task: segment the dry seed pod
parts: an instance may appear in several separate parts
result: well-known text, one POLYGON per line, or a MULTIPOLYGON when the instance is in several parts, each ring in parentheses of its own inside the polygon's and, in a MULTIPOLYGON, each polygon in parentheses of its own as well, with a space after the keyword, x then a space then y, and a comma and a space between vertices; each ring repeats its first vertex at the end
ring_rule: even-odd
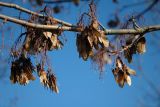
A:
POLYGON ((50 49, 50 50, 57 49, 61 49, 63 45, 63 43, 58 39, 58 35, 57 34, 53 34, 50 39, 52 44, 51 45, 50 47, 49 45, 50 49))
POLYGON ((26 74, 25 73, 21 73, 21 74, 18 81, 19 81, 20 85, 25 85, 29 83, 29 80, 26 74))
POLYGON ((59 93, 59 91, 56 81, 57 83, 55 75, 53 74, 48 73, 47 76, 48 81, 48 85, 51 90, 57 92, 55 93, 59 93))
POLYGON ((102 34, 99 38, 98 36, 98 39, 102 47, 108 48, 109 46, 109 42, 105 36, 105 35, 102 34))
MULTIPOLYGON (((136 47, 137 46, 133 45, 132 46, 125 50, 124 52, 124 56, 127 60, 130 64, 132 62, 132 58, 133 54, 136 54, 136 47)), ((131 45, 132 41, 133 38, 130 38, 130 39, 126 41, 126 46, 131 45)), ((123 48, 125 47, 123 46, 122 46, 123 48)))
POLYGON ((58 34, 55 34, 57 33, 55 30, 55 33, 49 31, 43 31, 38 29, 38 30, 27 29, 28 31, 28 32, 30 31, 31 33, 28 33, 25 38, 23 48, 28 53, 32 55, 37 54, 35 53, 40 53, 46 51, 50 51, 55 49, 59 49, 63 46, 62 42, 58 39, 58 34))
POLYGON ((143 37, 140 39, 139 40, 137 43, 137 52, 140 54, 142 54, 146 52, 146 41, 145 37, 143 37))
POLYGON ((132 83, 130 75, 136 75, 136 72, 135 71, 131 69, 127 66, 124 64, 123 67, 123 71, 126 73, 125 78, 126 83, 130 86, 131 86, 131 82, 132 83))
POLYGON ((79 51, 79 56, 83 58, 83 60, 87 60, 89 56, 92 56, 93 54, 92 48, 89 42, 86 37, 83 37, 83 35, 79 35, 78 33, 76 42, 78 53, 79 51))
POLYGON ((123 71, 118 68, 116 68, 112 70, 112 72, 114 76, 116 83, 122 88, 124 86, 125 80, 125 76, 123 71))
POLYGON ((126 75, 125 79, 127 84, 128 84, 130 87, 132 83, 131 78, 129 75, 126 75))
POLYGON ((131 69, 127 66, 126 72, 130 75, 136 75, 136 72, 132 69, 131 69))
POLYGON ((17 59, 18 60, 12 61, 11 72, 10 78, 11 82, 15 84, 15 83, 19 83, 20 85, 24 85, 28 84, 31 79, 32 81, 36 79, 35 78, 32 73, 33 73, 34 69, 33 65, 31 64, 33 63, 31 63, 29 58, 25 58, 23 55, 21 56, 17 59))
POLYGON ((99 26, 99 24, 97 20, 93 20, 95 21, 92 21, 90 27, 96 30, 98 30, 99 26))
POLYGON ((119 67, 117 68, 122 69, 123 65, 123 63, 120 57, 118 56, 116 59, 116 67, 119 67))
POLYGON ((130 63, 132 62, 132 57, 134 53, 133 52, 133 48, 129 48, 125 50, 124 52, 124 56, 127 60, 129 64, 130 63))
POLYGON ((112 70, 112 72, 116 81, 121 88, 123 87, 126 82, 129 86, 131 86, 131 82, 132 83, 130 75, 136 75, 136 72, 135 71, 131 69, 127 66, 124 64, 123 63, 121 59, 119 58, 121 57, 117 57, 116 60, 116 68, 112 70))
POLYGON ((121 70, 120 69, 115 79, 118 84, 121 88, 123 88, 125 81, 125 72, 124 72, 121 70))
POLYGON ((48 87, 48 83, 47 74, 44 70, 40 69, 42 70, 38 71, 39 76, 40 80, 40 83, 44 86, 48 87))
POLYGON ((46 71, 42 68, 41 64, 39 64, 35 67, 37 67, 37 72, 40 79, 40 83, 45 87, 49 88, 48 82, 47 75, 46 71))

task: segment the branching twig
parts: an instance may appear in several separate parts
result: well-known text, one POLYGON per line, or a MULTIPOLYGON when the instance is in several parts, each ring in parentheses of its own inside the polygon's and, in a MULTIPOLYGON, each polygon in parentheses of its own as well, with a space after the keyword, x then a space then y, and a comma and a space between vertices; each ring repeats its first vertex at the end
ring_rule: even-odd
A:
MULTIPOLYGON (((32 23, 22 20, 21 20, 14 18, 4 15, 0 14, 0 19, 4 19, 3 20, 12 22, 20 25, 34 28, 48 30, 52 30, 59 29, 64 31, 68 31, 81 32, 83 29, 77 26, 72 27, 64 26, 61 27, 57 25, 45 25, 32 23)), ((106 34, 104 35, 116 35, 131 34, 143 34, 151 32, 160 30, 160 25, 156 25, 152 26, 149 26, 141 28, 137 28, 136 30, 134 29, 105 29, 104 33, 106 34)))
MULTIPOLYGON (((142 16, 153 8, 159 1, 160 0, 153 0, 153 2, 145 9, 133 18, 138 19, 142 16)), ((129 18, 129 20, 130 20, 130 19, 129 18)))
MULTIPOLYGON (((42 14, 37 13, 22 7, 16 4, 9 3, 1 2, 0 1, 0 6, 2 6, 16 9, 26 13, 38 16, 43 17, 47 17, 49 16, 45 16, 42 14)), ((64 21, 54 18, 55 21, 59 22, 59 23, 64 25, 67 26, 74 26, 74 25, 64 21)))
POLYGON ((45 25, 32 23, 22 20, 14 18, 4 15, 0 14, 0 19, 4 19, 3 20, 12 22, 23 26, 28 27, 39 29, 48 30, 53 30, 58 29, 56 30, 60 29, 58 30, 71 31, 77 31, 78 33, 79 29, 78 27, 71 27, 73 26, 70 27, 66 26, 52 25, 45 25))

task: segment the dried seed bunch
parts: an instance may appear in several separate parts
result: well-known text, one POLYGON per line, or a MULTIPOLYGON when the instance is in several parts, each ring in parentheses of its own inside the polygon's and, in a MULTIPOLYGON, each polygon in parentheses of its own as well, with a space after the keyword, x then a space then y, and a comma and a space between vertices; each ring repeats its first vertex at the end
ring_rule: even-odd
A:
POLYGON ((37 66, 37 72, 40 79, 40 81, 43 86, 48 88, 52 90, 50 91, 56 91, 54 92, 59 93, 59 91, 58 87, 56 83, 57 82, 56 79, 55 75, 53 73, 52 74, 50 69, 49 68, 47 72, 42 68, 40 64, 38 65, 37 66))
POLYGON ((48 72, 47 75, 48 81, 48 85, 51 90, 57 92, 55 93, 59 93, 59 91, 56 81, 57 83, 55 75, 52 73, 48 72))
POLYGON ((14 61, 12 61, 11 68, 11 73, 10 78, 11 82, 15 84, 15 83, 19 83, 20 85, 24 85, 28 84, 31 79, 32 81, 36 79, 35 78, 32 73, 33 73, 34 69, 34 68, 31 62, 30 58, 27 58, 23 55, 22 54, 19 58, 14 61))
POLYGON ((116 68, 112 70, 112 72, 116 81, 120 87, 123 87, 126 82, 130 87, 131 83, 131 79, 130 75, 136 75, 136 72, 135 71, 131 69, 127 66, 124 64, 123 63, 120 57, 117 57, 116 60, 116 68))
POLYGON ((83 31, 79 34, 77 34, 77 41, 76 39, 77 43, 76 41, 77 47, 77 49, 79 53, 79 57, 80 56, 85 60, 89 59, 87 58, 93 55, 93 49, 99 50, 97 49, 107 48, 109 46, 109 42, 105 35, 100 31, 98 29, 94 24, 96 22, 93 22, 90 26, 85 28, 84 31, 83 31))
POLYGON ((80 33, 77 34, 77 41, 76 39, 77 51, 79 52, 79 56, 83 58, 85 60, 89 59, 88 58, 88 57, 93 56, 93 51, 94 49, 97 50, 104 48, 108 48, 109 44, 109 42, 106 36, 104 34, 102 29, 101 31, 101 27, 99 23, 96 18, 95 13, 95 8, 93 3, 91 4, 90 5, 90 11, 87 15, 91 18, 89 18, 89 22, 88 25, 85 26, 83 23, 84 19, 84 15, 86 14, 83 14, 78 24, 78 26, 81 26, 84 30, 80 33))
POLYGON ((146 52, 146 41, 145 37, 143 37, 139 39, 137 43, 137 52, 140 54, 142 54, 146 52))
MULTIPOLYGON (((58 38, 58 37, 61 33, 61 31, 59 30, 47 31, 40 29, 27 28, 27 32, 24 42, 23 49, 29 53, 29 54, 33 54, 40 53, 46 51, 50 51, 54 49, 59 49, 61 48, 63 44, 62 43, 58 38)), ((50 18, 43 18, 45 19, 38 17, 38 20, 34 20, 34 22, 41 23, 39 24, 52 25, 56 23, 50 18)), ((33 20, 32 18, 31 22, 33 20)))
POLYGON ((35 30, 31 28, 29 28, 27 32, 29 32, 26 36, 25 40, 24 41, 23 49, 29 53, 29 54, 33 54, 40 53, 46 51, 50 51, 54 49, 59 49, 61 48, 63 44, 62 43, 58 38, 58 34, 57 34, 53 32, 47 31, 37 30, 37 29, 35 30))
POLYGON ((136 43, 132 44, 132 39, 126 40, 126 46, 132 45, 130 46, 132 47, 127 48, 124 52, 124 56, 128 61, 130 64, 132 62, 132 58, 133 54, 139 53, 137 54, 142 54, 146 52, 146 41, 145 37, 142 37, 139 39, 138 40, 136 43))

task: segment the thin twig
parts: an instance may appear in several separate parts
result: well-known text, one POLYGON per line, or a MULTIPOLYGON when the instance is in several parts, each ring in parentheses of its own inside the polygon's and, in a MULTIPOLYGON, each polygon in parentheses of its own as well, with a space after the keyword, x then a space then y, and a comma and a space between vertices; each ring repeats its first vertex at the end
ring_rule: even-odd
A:
MULTIPOLYGON (((28 9, 22 7, 16 4, 9 3, 1 2, 0 1, 0 6, 2 6, 16 9, 29 14, 35 15, 41 17, 47 17, 49 16, 45 16, 42 14, 37 13, 28 9)), ((54 18, 54 20, 61 24, 65 25, 66 26, 74 26, 74 25, 64 21, 54 18)))

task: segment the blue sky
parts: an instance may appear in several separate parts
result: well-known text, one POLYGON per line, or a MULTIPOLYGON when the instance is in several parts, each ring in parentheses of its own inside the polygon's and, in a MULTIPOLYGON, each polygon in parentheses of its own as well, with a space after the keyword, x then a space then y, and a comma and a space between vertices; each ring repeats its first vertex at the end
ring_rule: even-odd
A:
MULTIPOLYGON (((118 86, 115 82, 114 78, 111 71, 112 65, 107 65, 105 74, 104 74, 102 79, 99 79, 99 73, 93 69, 92 65, 90 60, 84 61, 78 57, 75 40, 76 40, 76 33, 66 32, 65 35, 68 41, 64 45, 63 49, 61 50, 49 52, 49 59, 56 75, 58 80, 58 84, 60 91, 59 95, 51 92, 51 91, 44 88, 39 82, 38 78, 33 82, 25 86, 21 86, 17 84, 15 85, 11 84, 9 80, 9 69, 7 72, 7 77, 4 82, 0 82, 0 106, 5 107, 12 106, 9 104, 13 103, 13 99, 17 97, 17 102, 16 107, 77 107, 132 107, 139 106, 139 102, 143 99, 145 94, 152 90, 148 86, 143 77, 141 71, 139 71, 137 66, 142 66, 144 72, 148 78, 158 84, 158 80, 156 78, 159 70, 155 70, 156 63, 155 60, 160 59, 157 54, 152 54, 155 52, 152 45, 148 46, 147 47, 148 52, 140 57, 138 56, 134 57, 134 63, 129 65, 129 66, 137 71, 137 77, 132 77, 133 83, 131 87, 126 85, 123 89, 118 87, 118 86), (151 72, 154 70, 156 72, 151 72)), ((86 3, 82 3, 82 5, 78 8, 73 5, 66 5, 64 10, 63 10, 62 14, 55 15, 56 18, 62 19, 68 22, 76 24, 81 12, 89 10, 86 3), (69 8, 69 11, 65 10, 69 8)), ((112 15, 113 11, 116 7, 111 0, 101 0, 98 4, 97 11, 97 15, 100 22, 106 25, 106 22, 113 17, 112 15)), ((9 24, 13 27, 11 32, 12 32, 14 39, 21 33, 21 27, 14 24, 9 24)), ((15 14, 15 9, 4 9, 3 13, 10 16, 18 16, 18 14, 15 14)), ((139 10, 131 8, 126 14, 134 13, 136 11, 140 11, 145 7, 141 6, 136 8, 139 10)), ((8 37, 9 33, 4 33, 5 39, 5 43, 9 44, 13 43, 13 40, 9 40, 10 37, 8 37)), ((130 1, 128 0, 120 1, 122 4, 130 1)), ((30 8, 29 5, 23 4, 26 8, 30 8)), ((152 38, 149 36, 147 36, 147 40, 150 40, 152 38)), ((1 53, 2 56, 6 56, 5 53, 1 53)), ((148 41, 148 45, 152 43, 151 41, 148 41)), ((21 3, 18 3, 18 0, 15 3, 22 5, 21 3)), ((124 12, 122 15, 126 13, 124 12)))

